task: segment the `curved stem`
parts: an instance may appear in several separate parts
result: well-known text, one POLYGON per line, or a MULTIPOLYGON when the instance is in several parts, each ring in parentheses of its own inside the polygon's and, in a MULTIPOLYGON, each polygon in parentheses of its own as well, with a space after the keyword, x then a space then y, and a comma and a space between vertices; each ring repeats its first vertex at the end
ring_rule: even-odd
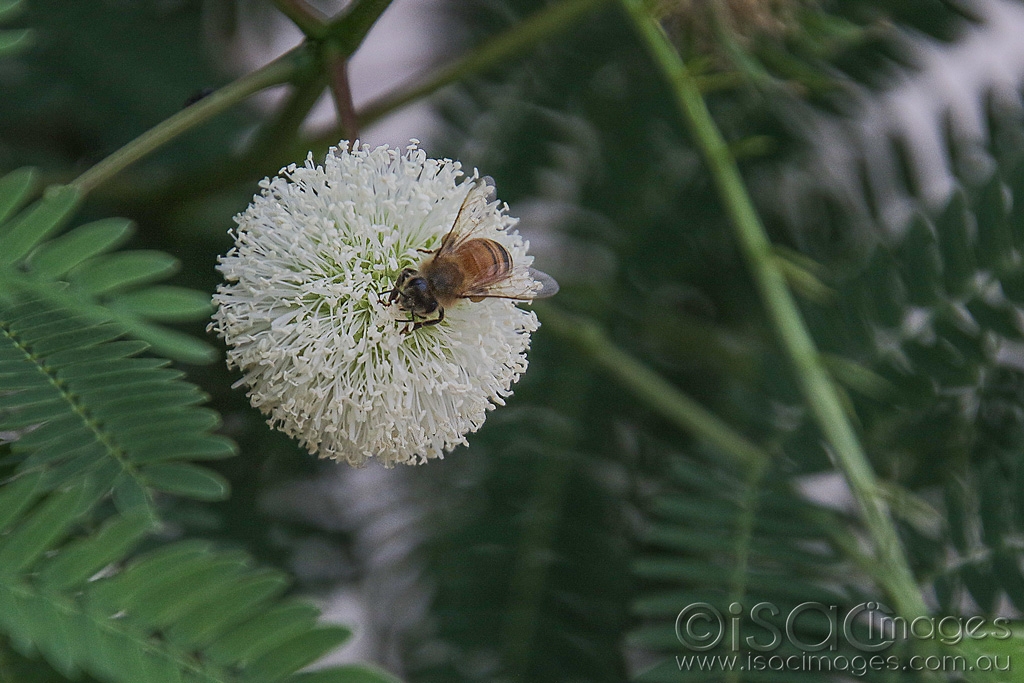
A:
POLYGON ((85 195, 118 173, 183 133, 224 111, 253 94, 268 87, 288 82, 307 64, 307 54, 304 46, 300 46, 259 69, 236 80, 170 117, 133 140, 83 173, 71 183, 85 195))
POLYGON ((348 59, 342 55, 334 53, 329 53, 326 60, 326 66, 337 116, 343 138, 353 143, 359 136, 359 120, 354 107, 348 74, 348 59))
POLYGON ((353 0, 345 10, 339 16, 332 18, 326 30, 325 37, 339 53, 347 57, 351 56, 363 41, 372 27, 383 13, 390 5, 393 0, 353 0))
MULTIPOLYGON (((258 166, 262 159, 272 157, 277 150, 291 144, 298 131, 328 84, 325 74, 314 73, 305 79, 297 79, 293 81, 291 91, 270 120, 260 127, 253 141, 243 155, 235 161, 239 167, 249 169, 258 166)), ((221 175, 236 174, 236 169, 222 163, 218 172, 210 173, 212 184, 219 185, 221 175)))
POLYGON ((663 417, 685 431, 717 448, 725 454, 733 457, 743 466, 762 469, 771 461, 768 453, 744 437, 693 399, 680 392, 662 377, 617 347, 595 322, 563 313, 549 304, 537 302, 535 307, 545 327, 571 342, 624 386, 644 401, 663 417))
MULTIPOLYGON (((431 73, 412 78, 408 84, 370 102, 359 111, 359 121, 364 127, 393 111, 436 91, 445 86, 494 67, 522 52, 526 47, 550 37, 567 28, 582 15, 599 7, 608 0, 565 0, 540 10, 508 30, 474 49, 465 55, 431 73)), ((337 136, 332 134, 332 144, 337 141, 337 136)))
POLYGON ((696 82, 658 22, 649 14, 642 0, 622 0, 644 42, 672 88, 677 106, 708 166, 766 309, 794 369, 803 394, 860 507, 864 522, 872 538, 878 561, 884 569, 883 587, 907 620, 928 613, 899 541, 896 529, 883 500, 878 494, 874 472, 861 446, 791 293, 773 255, 771 244, 746 189, 738 168, 704 101, 696 82))
POLYGON ((326 33, 328 25, 328 18, 304 0, 274 0, 275 6, 297 26, 306 36, 316 39, 322 38, 326 33))

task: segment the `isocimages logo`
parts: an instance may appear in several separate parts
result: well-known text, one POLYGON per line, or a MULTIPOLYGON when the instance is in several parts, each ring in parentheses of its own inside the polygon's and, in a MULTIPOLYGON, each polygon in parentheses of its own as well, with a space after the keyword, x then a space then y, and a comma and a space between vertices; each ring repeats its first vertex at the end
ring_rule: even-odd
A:
POLYGON ((988 638, 1004 640, 1012 636, 1008 618, 997 617, 989 623, 984 617, 972 616, 917 617, 911 620, 896 615, 884 605, 874 602, 861 603, 844 610, 840 606, 808 601, 784 611, 771 602, 760 602, 747 609, 736 601, 727 606, 727 617, 712 604, 705 602, 691 603, 680 611, 675 622, 675 636, 687 649, 697 652, 709 651, 725 641, 732 652, 738 652, 742 649, 758 652, 773 651, 786 643, 803 652, 834 651, 844 644, 862 652, 875 653, 884 651, 898 642, 913 640, 937 641, 947 645, 956 645, 965 639, 982 640, 988 638), (808 642, 803 634, 811 631, 821 633, 822 618, 828 624, 827 632, 820 640, 808 642), (817 628, 805 628, 813 618, 817 628))

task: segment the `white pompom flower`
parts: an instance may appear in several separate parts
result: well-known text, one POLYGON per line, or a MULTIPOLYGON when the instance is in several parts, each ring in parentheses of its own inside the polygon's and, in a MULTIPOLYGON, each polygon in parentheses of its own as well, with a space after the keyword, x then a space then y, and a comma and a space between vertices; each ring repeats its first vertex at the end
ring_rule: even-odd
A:
MULTIPOLYGON (((251 403, 269 417, 269 424, 298 439, 311 453, 359 465, 374 457, 386 466, 423 463, 467 442, 466 435, 480 428, 489 410, 502 404, 526 367, 530 336, 540 326, 535 315, 508 298, 460 299, 445 310, 443 322, 408 332, 409 313, 385 297, 404 268, 417 268, 427 257, 421 250, 435 250, 449 232, 476 177, 464 178, 458 161, 429 159, 414 140, 404 153, 387 147, 352 146, 344 142, 329 151, 322 167, 309 156, 304 166, 289 165, 278 177, 261 181, 262 192, 236 220, 235 245, 217 265, 225 280, 213 298, 217 307, 210 328, 226 341, 228 366, 240 368, 251 403)), ((528 243, 512 229, 518 220, 507 215, 507 206, 490 200, 475 213, 483 235, 501 244, 512 258, 518 277, 529 277, 528 243)))

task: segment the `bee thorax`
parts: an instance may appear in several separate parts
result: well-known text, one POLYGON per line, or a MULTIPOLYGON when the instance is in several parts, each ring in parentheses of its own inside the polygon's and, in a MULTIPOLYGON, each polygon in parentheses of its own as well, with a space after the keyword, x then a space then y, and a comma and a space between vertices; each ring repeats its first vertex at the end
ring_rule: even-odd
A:
POLYGON ((465 280, 465 274, 457 263, 448 260, 436 259, 423 269, 423 274, 429 284, 430 291, 441 301, 450 301, 458 297, 465 280))

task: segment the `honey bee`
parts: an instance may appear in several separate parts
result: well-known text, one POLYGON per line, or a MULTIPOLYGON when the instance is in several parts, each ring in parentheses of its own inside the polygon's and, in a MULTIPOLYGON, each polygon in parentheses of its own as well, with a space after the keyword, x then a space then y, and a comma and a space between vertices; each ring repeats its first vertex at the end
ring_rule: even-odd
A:
POLYGON ((436 250, 418 250, 429 255, 417 268, 405 268, 399 275, 392 289, 381 294, 380 298, 387 296, 388 305, 396 304, 410 315, 402 334, 408 334, 423 327, 436 325, 444 320, 445 310, 460 299, 478 302, 486 298, 503 298, 523 301, 553 296, 559 289, 557 282, 549 276, 531 268, 517 269, 508 250, 496 240, 474 235, 482 221, 483 214, 493 197, 494 188, 492 178, 484 177, 475 181, 464 199, 452 227, 436 250), (528 272, 529 278, 512 278, 523 271, 528 272))

